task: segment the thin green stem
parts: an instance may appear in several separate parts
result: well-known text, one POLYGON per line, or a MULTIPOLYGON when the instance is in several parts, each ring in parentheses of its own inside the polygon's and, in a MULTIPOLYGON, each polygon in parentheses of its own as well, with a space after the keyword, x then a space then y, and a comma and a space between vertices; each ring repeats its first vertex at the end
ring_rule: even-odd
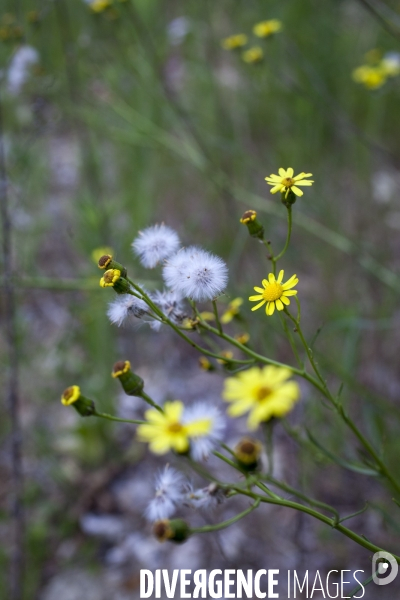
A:
POLYGON ((194 534, 195 533, 204 533, 216 531, 226 528, 235 523, 249 514, 258 507, 261 501, 261 498, 256 498, 254 504, 249 507, 249 508, 228 520, 222 522, 214 525, 207 525, 202 527, 190 529, 190 533, 194 534))
POLYGON ((274 264, 276 264, 279 259, 284 255, 289 245, 291 237, 292 227, 292 208, 290 204, 288 207, 287 205, 287 213, 288 227, 286 240, 285 245, 282 251, 276 256, 272 259, 274 264))
POLYGON ((95 416, 106 419, 111 421, 115 421, 120 422, 132 424, 145 424, 146 422, 147 421, 139 420, 133 420, 116 417, 107 413, 102 413, 95 411, 92 413, 94 417, 95 416))
POLYGON ((219 317, 217 305, 216 300, 213 300, 212 303, 213 307, 213 311, 215 316, 216 321, 218 330, 220 334, 223 332, 222 327, 222 325, 219 317))
POLYGON ((140 395, 141 398, 148 404, 157 410, 162 413, 164 413, 164 410, 157 404, 143 391, 142 391, 140 395))
POLYGON ((305 372, 302 376, 306 379, 313 385, 329 400, 345 423, 352 431, 359 441, 373 458, 380 471, 398 492, 400 492, 400 484, 394 478, 372 445, 362 433, 346 412, 341 404, 330 391, 325 380, 320 372, 317 364, 313 357, 313 353, 305 338, 299 322, 293 316, 285 307, 285 312, 290 319, 295 325, 300 338, 310 363, 318 379, 318 381, 305 372))
MULTIPOLYGON (((363 547, 375 553, 384 549, 370 542, 363 537, 337 522, 336 520, 320 513, 312 508, 303 505, 296 502, 280 498, 274 498, 261 496, 255 493, 239 488, 235 487, 234 490, 241 494, 255 499, 259 498, 261 502, 275 505, 282 506, 303 512, 311 516, 337 530, 363 547)), ((400 556, 391 553, 397 562, 400 564, 400 556)))

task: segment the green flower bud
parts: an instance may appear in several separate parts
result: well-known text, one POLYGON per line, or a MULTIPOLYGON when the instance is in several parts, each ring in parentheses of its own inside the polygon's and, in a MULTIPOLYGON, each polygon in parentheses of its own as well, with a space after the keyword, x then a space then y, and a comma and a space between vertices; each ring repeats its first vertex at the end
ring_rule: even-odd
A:
POLYGON ((132 396, 141 396, 144 387, 144 383, 142 379, 137 375, 132 372, 130 362, 128 361, 119 361, 113 366, 112 378, 118 378, 126 394, 132 396))
POLYGON ((187 523, 181 519, 176 519, 170 520, 166 519, 164 520, 160 520, 155 522, 153 528, 153 532, 158 541, 163 542, 168 540, 173 541, 177 543, 181 543, 187 540, 190 535, 190 531, 189 527, 187 523))
POLYGON ((79 386, 74 385, 67 388, 63 393, 61 397, 61 403, 65 406, 73 405, 79 414, 84 417, 93 415, 95 411, 95 405, 93 401, 85 397, 81 394, 79 386))
POLYGON ((258 221, 257 216, 257 212, 253 210, 247 210, 242 216, 240 220, 241 223, 246 225, 251 236, 257 238, 261 240, 264 238, 264 228, 260 221, 258 221))

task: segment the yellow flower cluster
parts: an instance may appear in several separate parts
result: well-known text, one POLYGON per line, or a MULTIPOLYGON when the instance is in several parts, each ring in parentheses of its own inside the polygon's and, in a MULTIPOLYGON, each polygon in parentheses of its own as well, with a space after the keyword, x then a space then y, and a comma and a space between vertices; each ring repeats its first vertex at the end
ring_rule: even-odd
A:
POLYGON ((373 50, 366 54, 367 63, 360 66, 355 69, 352 74, 352 77, 355 82, 363 85, 368 89, 373 90, 378 89, 384 85, 389 78, 400 75, 400 54, 393 52, 389 52, 382 59, 379 51, 373 50))
MULTIPOLYGON (((266 38, 282 30, 282 22, 276 19, 271 19, 256 23, 253 28, 253 34, 260 38, 266 38)), ((248 42, 248 37, 246 34, 240 33, 228 37, 221 40, 221 46, 226 50, 233 50, 242 49, 248 42)), ((242 52, 242 60, 249 64, 255 64, 261 62, 264 57, 264 50, 259 46, 253 46, 242 52)))

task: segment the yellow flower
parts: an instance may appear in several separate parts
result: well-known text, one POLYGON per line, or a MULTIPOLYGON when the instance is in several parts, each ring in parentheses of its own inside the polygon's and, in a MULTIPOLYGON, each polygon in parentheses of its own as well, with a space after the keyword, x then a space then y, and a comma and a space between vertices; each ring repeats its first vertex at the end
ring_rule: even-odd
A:
POLYGON ((267 366, 263 368, 254 367, 225 380, 223 394, 223 399, 231 404, 228 409, 228 414, 233 417, 238 417, 246 413, 250 412, 247 424, 248 428, 252 430, 256 429, 259 423, 267 421, 273 417, 282 417, 290 411, 299 397, 299 385, 293 381, 288 381, 292 374, 291 370, 285 367, 267 366))
POLYGON ((223 364, 229 364, 230 359, 232 359, 234 355, 232 351, 228 350, 227 350, 220 352, 220 356, 225 357, 216 359, 218 363, 223 364))
POLYGON ((98 13, 102 12, 111 6, 112 2, 111 0, 92 0, 91 4, 90 2, 90 7, 92 11, 98 13))
POLYGON ((290 303, 288 296, 293 296, 297 294, 297 290, 291 290, 299 281, 296 275, 293 275, 286 283, 282 283, 284 271, 280 270, 277 280, 272 272, 268 276, 268 282, 266 279, 262 280, 263 288, 258 287, 254 287, 254 290, 259 294, 248 297, 250 301, 257 301, 262 300, 256 306, 252 308, 252 311, 256 310, 266 303, 266 315, 272 315, 276 309, 280 311, 284 310, 284 305, 289 305, 290 303))
POLYGON ((243 299, 239 297, 231 301, 228 305, 227 309, 223 314, 221 317, 221 323, 226 324, 230 322, 235 316, 239 314, 240 310, 240 307, 243 303, 243 299))
POLYGON ((104 275, 100 280, 100 286, 104 288, 107 287, 113 287, 115 283, 119 280, 121 275, 121 271, 117 269, 108 269, 104 274, 104 275))
POLYGON ((386 81, 387 77, 387 73, 383 67, 379 65, 374 67, 366 65, 362 65, 354 70, 352 74, 353 80, 358 83, 362 83, 366 88, 371 89, 377 89, 381 87, 386 81))
POLYGON ((262 48, 258 46, 254 46, 242 53, 242 59, 247 63, 252 64, 260 62, 263 58, 263 52, 262 48))
POLYGON ((262 38, 267 37, 275 33, 276 33, 282 29, 282 22, 276 19, 271 19, 273 20, 268 20, 260 22, 254 25, 253 29, 253 33, 258 37, 262 38))
POLYGON ((272 174, 268 177, 265 178, 268 184, 273 186, 270 192, 273 194, 279 192, 286 192, 285 197, 286 199, 290 190, 294 192, 297 196, 303 196, 303 191, 297 187, 298 185, 303 186, 311 186, 314 181, 304 179, 313 175, 312 174, 302 172, 294 177, 294 172, 293 168, 284 169, 280 167, 279 171, 279 175, 272 174))
POLYGON ((137 431, 139 439, 145 442, 149 442, 150 450, 156 454, 164 454, 172 449, 179 453, 184 453, 189 450, 190 442, 190 438, 201 436, 208 434, 212 426, 212 419, 204 419, 193 421, 189 423, 183 423, 183 415, 184 405, 180 400, 170 402, 166 402, 163 408, 163 413, 153 409, 146 411, 145 416, 147 423, 138 426, 137 431))
POLYGON ((75 385, 68 387, 63 393, 61 399, 61 403, 66 406, 70 405, 74 403, 80 398, 81 392, 79 386, 75 385))
POLYGON ((201 319, 205 321, 211 321, 215 320, 215 316, 214 313, 208 311, 204 311, 200 313, 200 315, 201 319))
POLYGON ((221 42, 221 46, 226 50, 233 50, 239 48, 240 48, 246 45, 248 39, 246 35, 244 34, 236 34, 223 39, 221 42))
POLYGON ((98 247, 93 250, 91 254, 91 257, 94 263, 98 264, 99 259, 103 256, 106 255, 113 256, 113 252, 112 248, 108 247, 98 247))
POLYGON ((235 335, 234 338, 236 340, 240 343, 244 345, 250 340, 250 336, 249 333, 245 332, 244 333, 235 335))

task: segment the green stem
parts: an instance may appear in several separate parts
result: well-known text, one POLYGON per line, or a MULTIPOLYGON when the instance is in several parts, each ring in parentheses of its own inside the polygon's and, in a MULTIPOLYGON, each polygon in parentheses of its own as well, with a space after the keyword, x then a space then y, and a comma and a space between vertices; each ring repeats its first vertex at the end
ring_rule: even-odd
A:
POLYGON ((134 424, 145 424, 146 422, 147 421, 139 420, 133 420, 116 417, 112 415, 105 413, 100 413, 96 411, 92 413, 94 417, 95 416, 106 419, 112 421, 134 424))
POLYGON ((290 204, 288 207, 287 205, 287 211, 288 227, 286 240, 285 245, 282 251, 276 256, 272 259, 274 264, 284 255, 289 245, 291 237, 292 227, 292 208, 290 204))
POLYGON ((312 351, 309 347, 305 338, 299 322, 293 317, 286 307, 285 312, 290 319, 295 325, 300 338, 305 350, 310 363, 319 381, 305 372, 302 376, 306 379, 313 385, 329 400, 345 423, 352 431, 359 441, 373 458, 380 471, 398 492, 400 494, 400 485, 393 477, 375 449, 358 428, 345 411, 341 403, 333 396, 324 380, 314 359, 312 351))
MULTIPOLYGON (((311 516, 337 530, 363 547, 375 553, 384 549, 370 542, 361 536, 339 523, 336 523, 336 519, 330 518, 315 510, 314 509, 292 501, 280 498, 269 498, 235 487, 234 490, 243 495, 249 496, 254 499, 260 498, 260 501, 264 503, 287 507, 303 512, 311 516)), ((400 556, 391 553, 397 562, 400 564, 400 556)))
POLYGON ((222 325, 219 317, 217 305, 215 300, 213 300, 212 303, 213 307, 213 311, 215 316, 216 321, 218 330, 220 334, 223 332, 222 329, 222 325))
POLYGON ((194 534, 195 533, 204 533, 216 531, 226 528, 243 518, 249 514, 258 507, 261 501, 261 498, 256 498, 254 504, 249 507, 249 508, 228 520, 222 522, 214 525, 207 525, 202 527, 190 529, 190 533, 194 534))
POLYGON ((158 405, 143 391, 142 391, 140 395, 141 398, 148 404, 157 410, 162 413, 164 413, 164 410, 158 405))

